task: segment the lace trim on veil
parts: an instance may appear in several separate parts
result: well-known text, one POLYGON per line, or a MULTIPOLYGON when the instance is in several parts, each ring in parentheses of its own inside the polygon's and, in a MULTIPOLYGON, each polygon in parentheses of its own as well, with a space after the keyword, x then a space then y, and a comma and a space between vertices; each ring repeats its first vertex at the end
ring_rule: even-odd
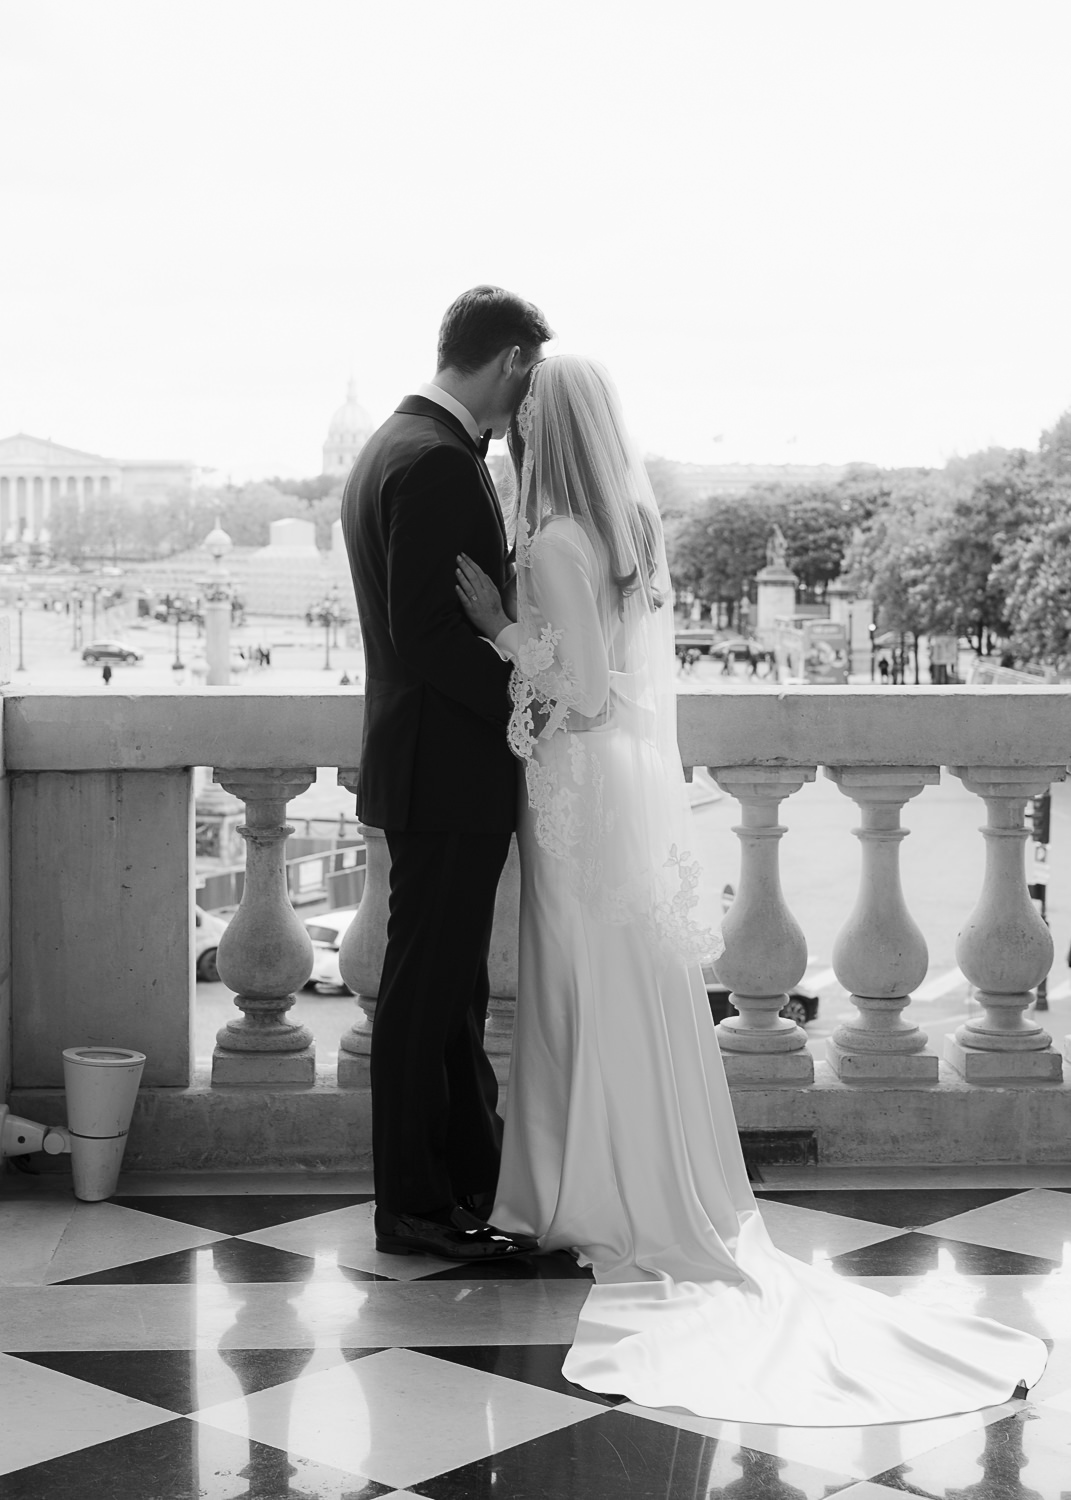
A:
POLYGON ((547 624, 538 637, 522 643, 510 684, 513 705, 507 733, 511 750, 524 764, 529 804, 534 815, 536 841, 547 854, 561 862, 572 891, 600 921, 617 926, 637 923, 646 926, 657 945, 676 959, 701 963, 716 957, 723 947, 720 937, 695 919, 701 864, 672 842, 661 869, 638 870, 625 878, 607 866, 606 843, 615 831, 617 812, 606 803, 603 766, 599 756, 585 747, 582 736, 565 725, 579 698, 570 664, 557 656, 562 634, 547 624), (545 746, 543 760, 536 754, 539 745, 545 746))

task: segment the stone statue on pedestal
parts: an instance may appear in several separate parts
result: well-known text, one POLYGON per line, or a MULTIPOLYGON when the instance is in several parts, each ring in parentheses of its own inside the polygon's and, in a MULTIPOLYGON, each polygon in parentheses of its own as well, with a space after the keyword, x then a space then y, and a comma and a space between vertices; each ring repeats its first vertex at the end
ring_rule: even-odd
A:
POLYGON ((787 555, 787 542, 779 525, 775 524, 767 543, 766 550, 766 556, 767 566, 785 568, 787 555))

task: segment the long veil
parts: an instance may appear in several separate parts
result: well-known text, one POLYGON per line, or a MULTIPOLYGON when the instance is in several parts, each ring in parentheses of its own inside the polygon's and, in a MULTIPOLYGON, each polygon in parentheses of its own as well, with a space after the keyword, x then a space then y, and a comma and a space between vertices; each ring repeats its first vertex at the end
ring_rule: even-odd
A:
POLYGON ((512 677, 511 747, 523 763, 538 844, 558 861, 574 896, 604 923, 645 925, 658 944, 677 960, 704 961, 721 951, 721 939, 698 915, 699 864, 692 856, 691 815, 677 744, 671 586, 660 518, 643 463, 627 435, 615 387, 604 369, 591 360, 558 355, 537 366, 510 433, 518 476, 516 495, 518 665, 512 677))

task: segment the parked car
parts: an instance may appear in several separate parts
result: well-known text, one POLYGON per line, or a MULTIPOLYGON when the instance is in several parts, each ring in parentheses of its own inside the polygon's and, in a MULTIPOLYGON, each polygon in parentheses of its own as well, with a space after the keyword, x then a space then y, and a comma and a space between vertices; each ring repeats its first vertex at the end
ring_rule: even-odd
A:
POLYGON ((313 944, 314 964, 307 986, 320 992, 352 993, 342 978, 339 965, 339 952, 342 940, 356 914, 356 908, 343 908, 323 912, 307 919, 305 925, 313 944))
POLYGON ((90 664, 105 662, 111 663, 130 664, 143 661, 144 653, 131 643, 114 640, 102 640, 91 643, 83 650, 82 658, 85 663, 90 664))
POLYGON ((197 980, 212 983, 220 981, 216 961, 218 943, 227 925, 227 920, 216 913, 195 907, 195 971, 197 980))
MULTIPOLYGON (((716 1023, 739 1012, 730 1002, 730 990, 720 985, 711 966, 705 965, 702 971, 713 1018, 716 1023)), ((779 1014, 802 1026, 814 1020, 818 1016, 819 998, 794 989, 779 1014)))

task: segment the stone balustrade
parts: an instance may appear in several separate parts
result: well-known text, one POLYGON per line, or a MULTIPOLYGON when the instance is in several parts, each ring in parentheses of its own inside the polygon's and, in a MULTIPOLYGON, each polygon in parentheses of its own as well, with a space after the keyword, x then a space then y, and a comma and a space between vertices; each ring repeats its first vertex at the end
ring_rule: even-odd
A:
MULTIPOLYGON (((813 1130, 824 1160, 1045 1160, 1066 1149, 1071 1103, 1058 1046, 1027 1010, 1054 956, 1050 937, 1026 891, 1024 803, 1065 776, 1071 756, 1071 692, 1063 688, 935 688, 772 688, 681 697, 678 735, 684 764, 704 766, 739 805, 740 874, 717 970, 737 1009, 718 1029, 741 1126, 813 1130), (783 807, 821 770, 859 808, 860 878, 855 908, 845 914, 831 961, 857 1012, 818 1055, 797 1023, 778 1014, 807 964, 807 941, 780 888, 783 807), (916 807, 942 775, 959 777, 987 819, 979 835, 979 898, 958 939, 957 959, 982 1008, 935 1054, 911 1000, 927 970, 927 949, 900 879, 900 849, 916 807)), ((250 1161, 315 1163, 366 1160, 369 1041, 386 938, 389 855, 381 831, 368 828, 365 895, 339 955, 343 976, 356 994, 353 1023, 340 1039, 337 1075, 317 1071, 312 1040, 295 997, 312 966, 308 937, 288 901, 283 870, 287 802, 311 783, 315 766, 338 766, 341 784, 352 788, 364 704, 350 693, 239 695, 208 689, 179 696, 13 693, 3 701, 3 771, 12 791, 2 850, 13 873, 8 951, 11 976, 10 1045, 0 1000, 0 1068, 21 1114, 61 1117, 59 1053, 74 1041, 135 1046, 147 1052, 146 1087, 130 1150, 145 1164, 237 1164, 244 1149, 250 1161), (216 781, 246 803, 247 875, 242 903, 219 947, 218 964, 239 1012, 219 1033, 210 1078, 196 1076, 191 1056, 191 766, 212 765, 216 781)), ((517 863, 515 850, 501 884, 492 947, 492 992, 486 1042, 501 1081, 506 1083, 516 977, 517 863)))

